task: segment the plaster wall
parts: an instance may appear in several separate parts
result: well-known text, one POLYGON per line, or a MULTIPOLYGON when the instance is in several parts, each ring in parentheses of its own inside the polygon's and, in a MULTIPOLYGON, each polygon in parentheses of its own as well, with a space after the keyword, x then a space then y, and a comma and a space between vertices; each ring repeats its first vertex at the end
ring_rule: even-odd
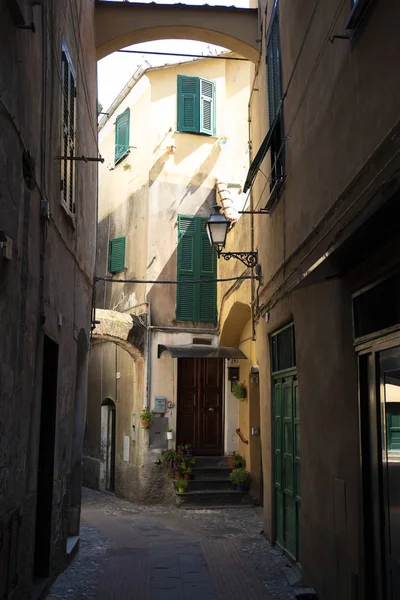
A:
MULTIPOLYGON (((135 74, 136 81, 130 91, 121 93, 122 101, 113 103, 109 118, 101 122, 100 145, 105 161, 100 168, 99 221, 97 269, 99 275, 108 275, 108 240, 117 237, 126 235, 126 271, 114 278, 127 278, 176 280, 177 266, 176 249, 178 236, 176 226, 178 214, 208 217, 215 202, 215 184, 217 179, 240 183, 245 174, 248 162, 247 133, 247 106, 252 67, 247 61, 202 60, 149 70, 135 74), (215 81, 216 85, 217 126, 216 137, 177 132, 177 74, 202 77, 215 81), (133 147, 126 158, 114 166, 115 140, 115 118, 130 107, 130 143, 133 147), (221 147, 220 137, 227 137, 227 144, 221 147), (170 154, 168 148, 176 146, 175 153, 170 154)), ((153 325, 175 325, 176 286, 159 286, 136 284, 106 285, 99 283, 97 297, 98 305, 122 311, 134 309, 147 300, 151 302, 151 321, 153 325)), ((140 307, 139 312, 147 309, 140 307)))
MULTIPOLYGON (((337 39, 330 44, 329 36, 344 33, 350 10, 349 3, 338 4, 333 0, 319 5, 313 17, 314 2, 295 3, 279 0, 280 42, 283 92, 287 92, 283 109, 285 144, 285 181, 278 201, 268 216, 254 216, 255 244, 264 275, 255 306, 257 362, 260 368, 260 390, 265 532, 270 539, 275 540, 273 513, 273 464, 271 386, 269 335, 293 319, 295 328, 300 411, 301 461, 301 537, 300 560, 304 582, 314 587, 321 600, 351 599, 358 584, 360 598, 364 597, 362 531, 360 512, 358 423, 356 354, 353 347, 350 292, 358 289, 355 279, 328 281, 295 290, 304 272, 342 241, 386 201, 397 185, 399 109, 396 99, 400 80, 393 75, 400 48, 394 25, 399 16, 399 7, 393 3, 374 2, 349 41, 337 39)), ((253 158, 269 129, 266 72, 265 41, 274 2, 269 0, 260 4, 259 17, 264 26, 263 53, 253 91, 250 109, 250 136, 253 158)), ((267 154, 252 188, 254 207, 265 207, 270 191, 265 176, 270 172, 270 158, 267 154)), ((384 256, 374 260, 376 274, 389 269, 395 259, 384 256)), ((364 284, 372 279, 371 260, 363 266, 364 284)), ((229 294, 220 293, 224 300, 222 315, 229 315, 229 294)), ((234 229, 244 228, 246 221, 241 219, 234 229)))
MULTIPOLYGON (((33 8, 22 2, 23 18, 35 22, 36 34, 18 28, 10 8, 13 3, 2 1, 0 32, 0 85, 1 89, 0 116, 2 139, 0 146, 0 227, 13 242, 12 260, 0 259, 0 320, 2 327, 0 346, 0 415, 0 521, 11 511, 19 512, 21 520, 17 560, 18 582, 15 594, 19 597, 30 597, 33 568, 42 379, 43 335, 47 335, 59 345, 57 412, 53 493, 53 506, 49 581, 64 566, 71 504, 71 488, 77 480, 73 475, 80 453, 82 422, 75 414, 84 412, 86 367, 77 375, 77 358, 84 366, 87 347, 78 352, 79 332, 88 340, 91 289, 94 266, 97 179, 95 162, 76 163, 76 214, 73 222, 60 203, 60 161, 55 159, 61 152, 61 110, 62 102, 60 74, 62 41, 66 44, 76 71, 78 90, 76 124, 79 147, 87 156, 96 157, 95 120, 96 75, 93 30, 93 4, 74 1, 56 9, 51 2, 33 8), (49 200, 49 218, 46 222, 40 214, 40 200, 49 200)), ((75 529, 79 527, 79 501, 74 497, 75 529)))

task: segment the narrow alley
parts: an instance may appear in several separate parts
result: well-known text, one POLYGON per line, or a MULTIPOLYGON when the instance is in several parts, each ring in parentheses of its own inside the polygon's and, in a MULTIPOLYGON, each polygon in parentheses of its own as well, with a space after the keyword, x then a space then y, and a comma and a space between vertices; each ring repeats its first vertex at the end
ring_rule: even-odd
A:
POLYGON ((153 507, 137 506, 110 494, 84 489, 83 498, 80 547, 71 564, 53 585, 47 598, 51 600, 107 599, 130 600, 237 600, 291 600, 294 596, 290 582, 295 583, 295 572, 276 550, 272 549, 262 534, 262 508, 255 507, 215 510, 187 510, 165 506, 153 507))

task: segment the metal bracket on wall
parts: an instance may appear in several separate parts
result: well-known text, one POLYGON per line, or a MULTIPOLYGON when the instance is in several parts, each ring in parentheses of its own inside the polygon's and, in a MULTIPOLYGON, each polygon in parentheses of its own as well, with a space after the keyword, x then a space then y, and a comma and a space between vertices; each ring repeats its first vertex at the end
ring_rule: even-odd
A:
POLYGON ((251 252, 222 252, 218 253, 218 258, 222 257, 227 261, 232 258, 236 258, 246 266, 252 268, 256 266, 258 262, 258 254, 256 250, 251 252))
POLYGON ((105 158, 99 157, 71 156, 55 156, 54 159, 57 160, 70 160, 75 161, 94 162, 99 162, 104 163, 105 158))

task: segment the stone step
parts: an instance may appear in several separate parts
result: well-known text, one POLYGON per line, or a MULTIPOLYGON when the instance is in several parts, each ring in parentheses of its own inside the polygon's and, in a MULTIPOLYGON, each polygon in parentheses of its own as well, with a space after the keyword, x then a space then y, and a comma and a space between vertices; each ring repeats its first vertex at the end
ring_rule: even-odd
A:
POLYGON ((211 490, 228 490, 233 489, 232 485, 229 479, 216 479, 198 478, 197 473, 194 478, 190 482, 188 490, 190 491, 211 490))
POLYGON ((196 462, 195 464, 196 468, 222 467, 228 468, 228 461, 226 456, 194 456, 196 462))
POLYGON ((212 505, 238 504, 245 505, 252 505, 248 492, 240 492, 232 489, 230 490, 214 490, 191 491, 190 490, 183 493, 177 493, 177 495, 180 505, 187 504, 194 504, 203 506, 212 505))
POLYGON ((199 481, 202 480, 230 480, 231 469, 223 467, 216 467, 202 468, 195 466, 192 470, 193 475, 195 479, 199 481))
POLYGON ((250 508, 254 505, 251 504, 247 505, 241 504, 231 504, 227 503, 223 504, 187 504, 185 503, 181 505, 181 509, 190 510, 213 510, 236 509, 240 509, 245 506, 250 508))

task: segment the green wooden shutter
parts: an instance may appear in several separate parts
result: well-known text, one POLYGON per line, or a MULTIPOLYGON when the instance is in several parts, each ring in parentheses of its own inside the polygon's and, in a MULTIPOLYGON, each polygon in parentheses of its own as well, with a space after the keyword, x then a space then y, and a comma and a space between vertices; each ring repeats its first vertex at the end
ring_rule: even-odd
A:
MULTIPOLYGON (((215 252, 210 246, 205 227, 206 219, 202 218, 178 215, 178 281, 190 281, 216 278, 216 259, 215 252)), ((215 323, 216 319, 216 283, 195 284, 191 285, 187 284, 177 286, 177 320, 215 323)))
POLYGON ((274 120, 280 103, 281 97, 280 59, 279 40, 279 25, 278 14, 276 13, 271 24, 270 34, 268 39, 266 56, 267 58, 267 76, 268 92, 269 114, 269 123, 271 127, 274 120))
POLYGON ((129 149, 129 138, 130 116, 130 112, 129 107, 125 112, 118 116, 116 120, 115 135, 115 162, 117 162, 127 154, 129 149))
MULTIPOLYGON (((178 281, 192 281, 195 277, 194 254, 195 256, 195 218, 178 215, 178 255, 177 259, 178 265, 178 281)), ((177 285, 177 320, 195 320, 195 285, 177 285)))
POLYGON ((215 135, 215 83, 204 79, 200 79, 200 132, 209 135, 215 135))
POLYGON ((178 75, 178 92, 177 96, 178 108, 178 124, 177 129, 181 132, 185 132, 198 133, 200 126, 200 85, 198 77, 190 77, 178 75))
POLYGON ((120 272, 125 269, 125 253, 126 237, 121 237, 110 240, 109 245, 109 272, 114 273, 120 272))
MULTIPOLYGON (((216 279, 216 254, 213 248, 211 248, 205 226, 207 219, 201 219, 200 222, 199 252, 200 260, 200 279, 216 279)), ((216 283, 206 283, 199 286, 199 321, 216 323, 216 298, 217 290, 216 283)))
MULTIPOLYGON (((400 451, 400 414, 395 414, 387 413, 386 417, 387 421, 387 451, 400 451)), ((397 403, 393 403, 393 408, 397 408, 397 403)))

